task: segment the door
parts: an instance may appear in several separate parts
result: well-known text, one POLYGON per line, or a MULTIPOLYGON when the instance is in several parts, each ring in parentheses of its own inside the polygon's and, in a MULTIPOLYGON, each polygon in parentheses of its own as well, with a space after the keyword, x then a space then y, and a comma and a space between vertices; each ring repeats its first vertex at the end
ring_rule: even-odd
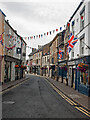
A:
POLYGON ((69 76, 68 80, 68 84, 71 88, 71 84, 72 76, 72 68, 70 66, 69 71, 69 76))
POLYGON ((72 86, 75 90, 75 68, 73 68, 72 71, 72 86))

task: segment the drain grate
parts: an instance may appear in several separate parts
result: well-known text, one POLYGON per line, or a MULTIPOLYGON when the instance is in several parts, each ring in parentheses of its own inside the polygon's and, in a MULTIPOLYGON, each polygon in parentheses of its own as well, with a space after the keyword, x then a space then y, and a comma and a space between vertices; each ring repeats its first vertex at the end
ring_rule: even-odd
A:
POLYGON ((1 103, 6 104, 14 104, 16 102, 12 101, 4 101, 1 103))

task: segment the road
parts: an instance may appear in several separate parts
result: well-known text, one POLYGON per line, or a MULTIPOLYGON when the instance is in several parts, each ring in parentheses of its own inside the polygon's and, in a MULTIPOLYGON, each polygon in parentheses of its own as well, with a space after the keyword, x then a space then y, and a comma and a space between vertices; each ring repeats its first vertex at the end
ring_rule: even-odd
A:
POLYGON ((3 94, 2 97, 3 104, 2 105, 2 117, 5 118, 86 118, 88 117, 81 112, 76 109, 75 108, 75 107, 71 105, 56 92, 52 87, 44 78, 31 75, 30 75, 28 80, 12 89, 3 94))

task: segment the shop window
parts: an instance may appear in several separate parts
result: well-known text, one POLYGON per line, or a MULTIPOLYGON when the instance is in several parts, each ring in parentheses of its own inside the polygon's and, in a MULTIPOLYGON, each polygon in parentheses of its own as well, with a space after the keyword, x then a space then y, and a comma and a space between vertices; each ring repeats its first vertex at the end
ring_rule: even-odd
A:
POLYGON ((88 81, 88 71, 84 72, 80 72, 80 83, 86 85, 86 84, 88 81))
POLYGON ((52 58, 52 64, 54 64, 54 58, 52 58))

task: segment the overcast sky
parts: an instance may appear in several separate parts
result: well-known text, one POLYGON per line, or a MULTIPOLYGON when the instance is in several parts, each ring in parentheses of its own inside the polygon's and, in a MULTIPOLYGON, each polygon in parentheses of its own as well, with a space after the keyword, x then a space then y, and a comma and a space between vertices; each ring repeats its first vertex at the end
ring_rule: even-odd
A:
MULTIPOLYGON (((8 19, 11 26, 16 30, 17 30, 18 34, 22 36, 23 37, 27 37, 42 34, 51 31, 55 29, 59 29, 61 26, 64 30, 64 25, 66 25, 66 24, 81 1, 82 0, 0 0, 0 8, 6 15, 6 20, 8 19)), ((47 37, 41 37, 43 38, 39 39, 26 40, 26 42, 28 46, 37 48, 38 45, 43 45, 49 42, 54 38, 57 33, 54 33, 56 34, 45 36, 47 37)), ((27 56, 31 51, 31 49, 27 48, 27 56)))

